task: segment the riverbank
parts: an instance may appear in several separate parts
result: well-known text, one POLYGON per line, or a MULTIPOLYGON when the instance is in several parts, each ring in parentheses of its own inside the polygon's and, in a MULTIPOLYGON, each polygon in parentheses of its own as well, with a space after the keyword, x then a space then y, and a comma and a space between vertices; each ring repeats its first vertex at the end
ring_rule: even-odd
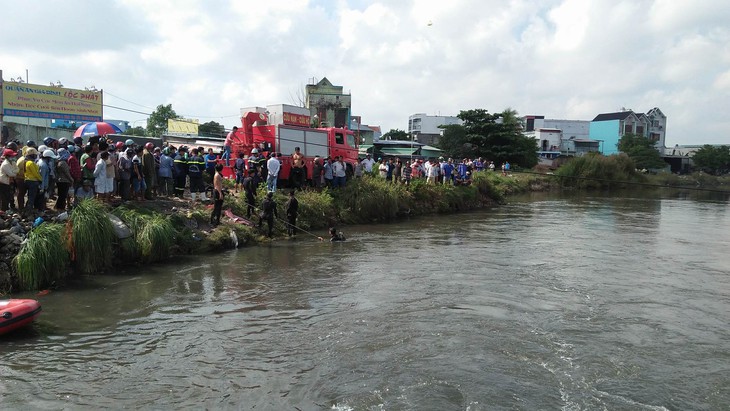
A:
MULTIPOLYGON (((274 238, 270 239, 260 230, 224 217, 221 225, 214 227, 209 224, 210 205, 191 205, 189 199, 161 198, 151 201, 112 206, 93 201, 85 202, 67 217, 50 212, 40 215, 44 222, 33 228, 37 215, 5 214, 0 220, 0 294, 62 287, 68 279, 110 271, 119 266, 164 262, 178 255, 201 254, 264 243, 286 237, 284 204, 289 190, 280 190, 274 195, 280 218, 275 221, 274 238)), ((505 177, 498 173, 483 172, 475 174, 470 186, 429 185, 423 180, 413 181, 410 186, 391 184, 373 175, 350 181, 345 188, 336 190, 304 190, 296 193, 300 204, 297 225, 302 231, 298 237, 314 240, 317 235, 325 236, 327 227, 354 224, 388 223, 409 216, 455 213, 503 203, 508 195, 529 191, 547 190, 555 186, 547 177, 515 174, 505 177)), ((226 197, 223 208, 238 216, 246 216, 246 206, 241 194, 232 193, 226 197)), ((265 194, 265 189, 261 186, 257 198, 257 207, 265 194)))

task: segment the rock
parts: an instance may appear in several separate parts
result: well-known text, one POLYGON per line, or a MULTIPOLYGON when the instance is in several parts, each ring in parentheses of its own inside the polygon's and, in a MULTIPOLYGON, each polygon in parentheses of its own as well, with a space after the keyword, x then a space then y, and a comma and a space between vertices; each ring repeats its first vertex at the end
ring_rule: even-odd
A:
POLYGON ((132 236, 132 233, 128 226, 118 217, 112 214, 107 213, 107 215, 114 229, 116 236, 120 239, 124 239, 132 236))

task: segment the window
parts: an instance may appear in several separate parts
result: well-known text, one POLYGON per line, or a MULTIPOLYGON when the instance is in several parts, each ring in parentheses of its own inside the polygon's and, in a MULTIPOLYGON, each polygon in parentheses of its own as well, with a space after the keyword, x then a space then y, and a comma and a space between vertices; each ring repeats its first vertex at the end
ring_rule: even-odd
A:
POLYGON ((336 133, 335 136, 335 143, 338 144, 344 144, 344 135, 341 133, 336 133))
POLYGON ((636 128, 636 134, 639 135, 644 135, 644 126, 637 125, 636 128))
POLYGON ((348 134, 347 137, 347 144, 351 147, 355 147, 355 136, 353 135, 348 134))
POLYGON ((624 127, 624 134, 634 133, 633 132, 633 125, 631 124, 625 124, 624 127))

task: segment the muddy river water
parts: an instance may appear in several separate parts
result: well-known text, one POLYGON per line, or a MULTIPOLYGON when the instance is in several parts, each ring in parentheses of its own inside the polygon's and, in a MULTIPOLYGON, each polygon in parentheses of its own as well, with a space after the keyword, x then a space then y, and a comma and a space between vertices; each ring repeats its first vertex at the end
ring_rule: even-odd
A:
POLYGON ((170 264, 135 267, 39 297, 45 311, 32 328, 0 339, 0 406, 4 409, 76 409, 461 410, 538 409, 717 410, 730 408, 730 219, 727 198, 702 198, 656 193, 649 195, 582 194, 535 196, 512 199, 509 205, 473 213, 417 219, 386 225, 346 227, 347 243, 320 243, 306 237, 201 257, 187 257, 170 264))

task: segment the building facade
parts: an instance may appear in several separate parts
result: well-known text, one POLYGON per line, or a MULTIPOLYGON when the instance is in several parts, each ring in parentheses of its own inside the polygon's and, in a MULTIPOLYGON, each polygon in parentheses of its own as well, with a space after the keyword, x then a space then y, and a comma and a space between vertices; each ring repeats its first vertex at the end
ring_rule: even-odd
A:
POLYGON ((590 121, 581 120, 547 119, 543 116, 531 115, 522 118, 525 129, 523 135, 534 138, 538 144, 538 155, 540 159, 546 161, 554 159, 561 155, 581 156, 587 153, 600 151, 600 141, 589 139, 590 121))
POLYGON ((305 106, 310 111, 310 115, 315 126, 320 127, 346 127, 351 129, 351 94, 344 94, 342 86, 335 86, 325 77, 318 82, 305 86, 306 99, 305 106))
POLYGON ((412 139, 420 143, 428 145, 437 145, 442 132, 441 126, 459 124, 460 126, 464 122, 455 116, 430 116, 423 113, 418 113, 413 115, 409 116, 408 129, 408 133, 412 139))
POLYGON ((663 152, 665 146, 666 126, 666 117, 659 108, 654 108, 646 113, 636 113, 631 110, 626 110, 618 112, 600 114, 593 119, 590 124, 590 139, 603 140, 603 154, 608 155, 618 153, 618 142, 623 135, 631 133, 637 135, 643 136, 653 142, 655 147, 658 151, 663 152))

